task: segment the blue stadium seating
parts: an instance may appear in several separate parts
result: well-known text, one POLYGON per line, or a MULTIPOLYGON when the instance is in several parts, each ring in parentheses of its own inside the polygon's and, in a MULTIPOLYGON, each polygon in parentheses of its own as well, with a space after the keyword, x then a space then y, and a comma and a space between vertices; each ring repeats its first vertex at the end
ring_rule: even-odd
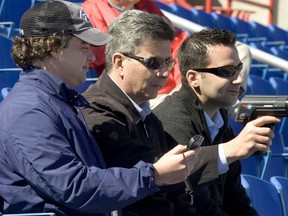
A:
POLYGON ((283 140, 282 140, 285 150, 285 152, 288 152, 288 118, 286 117, 287 118, 282 118, 282 122, 280 126, 279 133, 280 133, 283 140))
POLYGON ((255 37, 265 37, 266 39, 265 43, 263 43, 267 46, 268 45, 270 46, 283 47, 284 44, 285 46, 285 41, 281 40, 279 40, 275 37, 271 33, 270 29, 268 27, 261 24, 257 22, 253 21, 252 22, 248 22, 251 28, 252 34, 255 37))
POLYGON ((271 176, 270 182, 275 186, 277 190, 280 195, 281 203, 282 205, 283 215, 286 216, 288 215, 288 179, 287 177, 277 176, 273 176, 272 178, 271 176))
POLYGON ((260 77, 253 75, 249 75, 248 80, 248 84, 247 84, 251 89, 251 93, 257 95, 275 95, 275 91, 274 89, 268 80, 263 79, 260 77))
POLYGON ((20 0, 22 1, 14 0, 2 0, 3 5, 0 15, 0 21, 10 21, 14 22, 15 26, 15 28, 19 28, 21 16, 23 15, 25 11, 29 9, 32 5, 32 0, 20 0))
POLYGON ((193 8, 192 7, 191 11, 194 15, 196 19, 196 23, 204 27, 215 27, 216 25, 215 21, 214 20, 214 19, 211 14, 206 13, 205 11, 193 8))
POLYGON ((282 216, 282 207, 280 198, 276 189, 272 184, 271 182, 267 181, 251 175, 242 174, 241 177, 241 181, 249 196, 250 197, 252 206, 256 209, 259 215, 260 216, 271 216, 273 215, 282 216))
POLYGON ((272 67, 268 67, 265 74, 264 75, 264 79, 269 80, 271 77, 275 77, 280 78, 284 80, 287 80, 288 74, 288 73, 287 73, 284 71, 278 68, 272 67))
POLYGON ((159 8, 168 12, 175 14, 177 14, 177 6, 176 8, 175 4, 164 3, 163 1, 158 1, 156 0, 154 1, 159 8))
POLYGON ((288 81, 285 80, 281 78, 277 77, 271 77, 270 76, 269 81, 274 89, 275 89, 276 94, 279 95, 288 95, 288 81))
POLYGON ((16 66, 12 58, 11 57, 11 53, 10 55, 12 44, 12 40, 6 37, 0 35, 0 68, 7 68, 16 67, 16 66))
POLYGON ((211 15, 214 20, 215 23, 218 28, 226 29, 231 31, 235 33, 236 33, 236 28, 235 24, 230 18, 230 17, 214 12, 212 12, 211 15))
POLYGON ((263 79, 268 80, 272 77, 276 77, 283 80, 287 80, 288 74, 284 71, 278 68, 272 67, 266 64, 251 64, 250 71, 250 73, 248 74, 252 75, 257 76, 263 79))
POLYGON ((246 22, 250 25, 251 31, 253 36, 260 37, 266 37, 268 41, 271 40, 271 41, 273 40, 270 36, 269 29, 265 26, 257 22, 253 21, 249 22, 246 22))
POLYGON ((274 39, 272 40, 279 41, 284 41, 285 43, 286 44, 282 47, 285 48, 283 49, 288 48, 288 31, 278 27, 272 24, 267 27, 269 30, 270 37, 274 39))
POLYGON ((182 7, 182 6, 178 4, 174 4, 175 14, 179 16, 192 22, 197 23, 197 20, 194 13, 190 10, 192 9, 188 9, 184 7, 182 7))
POLYGON ((14 26, 14 22, 10 22, 6 21, 8 22, 0 22, 0 35, 8 38, 12 38, 13 37, 15 33, 14 26))
POLYGON ((267 164, 263 169, 262 175, 261 178, 268 180, 273 176, 279 175, 278 176, 288 177, 287 172, 287 165, 288 154, 286 153, 281 135, 279 132, 275 132, 275 136, 273 140, 272 145, 270 148, 270 153, 267 164))
POLYGON ((266 72, 267 71, 269 66, 266 64, 252 63, 250 68, 250 72, 249 75, 253 75, 258 76, 263 79, 264 79, 266 72))
POLYGON ((19 75, 21 71, 21 69, 19 68, 11 68, 1 69, 0 67, 0 92, 3 88, 8 87, 13 87, 13 86, 17 81, 19 79, 19 75))
POLYGON ((261 177, 263 172, 263 168, 265 164, 265 158, 262 156, 251 156, 245 159, 242 159, 240 160, 242 168, 242 174, 246 174, 256 176, 260 178, 261 177))
POLYGON ((281 47, 277 47, 273 46, 270 48, 272 54, 280 58, 282 58, 288 61, 288 50, 284 51, 286 50, 281 49, 281 47))
POLYGON ((249 22, 244 21, 236 17, 231 17, 231 19, 234 23, 236 27, 236 34, 244 35, 246 34, 247 36, 242 41, 246 43, 254 42, 257 43, 262 43, 266 41, 267 39, 268 38, 264 36, 258 37, 260 36, 256 35, 253 33, 251 25, 250 26, 249 22))

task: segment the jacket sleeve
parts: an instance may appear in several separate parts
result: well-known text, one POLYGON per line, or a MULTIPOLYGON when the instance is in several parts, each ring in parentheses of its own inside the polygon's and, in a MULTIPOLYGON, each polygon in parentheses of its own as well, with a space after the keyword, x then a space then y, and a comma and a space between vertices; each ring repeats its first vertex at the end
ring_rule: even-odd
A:
MULTIPOLYGON (((14 121, 11 127, 8 129, 9 137, 6 141, 5 150, 6 160, 17 175, 22 177, 29 186, 42 198, 65 208, 77 210, 82 212, 97 213, 107 212, 124 207, 159 190, 153 180, 153 171, 151 164, 140 162, 131 169, 119 168, 100 169, 94 166, 88 166, 83 164, 72 145, 73 140, 69 140, 63 125, 61 125, 61 121, 51 117, 40 110, 33 110, 27 112, 14 121)), ((91 154, 87 151, 87 158, 91 154)))

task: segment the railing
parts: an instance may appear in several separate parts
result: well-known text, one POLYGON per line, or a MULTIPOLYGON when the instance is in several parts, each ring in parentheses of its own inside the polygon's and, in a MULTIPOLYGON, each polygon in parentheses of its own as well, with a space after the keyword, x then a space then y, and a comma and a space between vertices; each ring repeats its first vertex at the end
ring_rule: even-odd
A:
MULTIPOLYGON (((252 58, 258 61, 269 65, 280 69, 286 72, 288 72, 288 61, 265 52, 251 47, 250 48, 252 54, 252 58)), ((180 17, 171 13, 162 10, 165 16, 166 16, 172 21, 175 26, 181 29, 186 30, 190 32, 196 32, 202 29, 203 29, 203 27, 186 19, 180 17)))
MULTIPOLYGON (((238 1, 242 3, 246 3, 248 5, 252 5, 266 9, 269 11, 268 20, 268 24, 274 24, 274 6, 275 0, 269 0, 268 4, 258 3, 253 1, 247 0, 235 0, 233 1, 238 1)), ((233 0, 228 0, 227 5, 227 7, 232 7, 232 4, 233 0)), ((209 1, 211 0, 207 0, 209 1)))
POLYGON ((266 9, 269 11, 268 20, 268 24, 274 24, 274 18, 273 20, 274 12, 274 6, 275 0, 269 0, 269 2, 265 4, 261 2, 261 3, 249 0, 227 0, 226 5, 225 7, 221 6, 222 7, 213 5, 213 0, 207 0, 203 1, 203 6, 196 5, 192 5, 188 3, 187 4, 187 0, 159 0, 168 3, 176 3, 187 8, 195 7, 195 8, 199 9, 203 9, 205 12, 210 13, 214 11, 218 12, 219 13, 224 14, 228 16, 235 16, 246 21, 249 21, 250 14, 256 12, 248 9, 242 10, 244 9, 239 9, 233 8, 233 2, 236 1, 247 4, 247 8, 250 8, 250 6, 255 6, 266 9))

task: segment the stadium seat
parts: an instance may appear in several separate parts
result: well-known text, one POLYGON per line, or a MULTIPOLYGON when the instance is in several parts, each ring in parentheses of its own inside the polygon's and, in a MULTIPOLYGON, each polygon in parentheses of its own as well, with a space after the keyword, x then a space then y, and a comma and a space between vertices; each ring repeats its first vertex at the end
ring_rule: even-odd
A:
POLYGON ((270 36, 269 30, 268 27, 265 26, 257 22, 253 21, 249 22, 247 22, 250 26, 252 34, 255 37, 266 37, 268 41, 273 40, 270 36))
POLYGON ((15 83, 16 83, 19 78, 19 73, 20 75, 21 69, 19 68, 9 68, 1 69, 0 67, 0 90, 7 87, 13 87, 15 83))
POLYGON ((1 35, 0 36, 0 68, 15 68, 16 66, 10 54, 12 45, 12 40, 8 38, 1 35))
POLYGON ((266 64, 252 63, 250 67, 250 73, 248 74, 258 76, 263 79, 264 79, 266 72, 269 66, 266 64))
POLYGON ((164 1, 158 0, 154 0, 154 4, 155 2, 157 6, 162 10, 175 14, 177 14, 177 8, 174 3, 172 4, 162 2, 164 1))
POLYGON ((282 141, 281 135, 279 132, 275 131, 275 136, 272 141, 272 145, 270 148, 270 154, 267 163, 263 169, 261 178, 266 180, 269 181, 269 179, 273 176, 279 176, 288 177, 287 172, 287 163, 288 155, 285 151, 284 145, 282 141))
POLYGON ((275 25, 272 24, 268 26, 270 37, 277 41, 284 41, 285 43, 284 47, 282 48, 288 48, 288 31, 278 27, 275 25))
POLYGON ((231 17, 231 19, 236 27, 236 34, 241 34, 245 35, 246 33, 247 37, 242 41, 246 43, 253 42, 262 43, 266 41, 267 41, 267 37, 260 37, 256 35, 253 33, 251 25, 250 26, 249 22, 244 21, 236 17, 231 17))
POLYGON ((192 22, 197 23, 197 20, 194 13, 192 13, 191 9, 186 8, 178 4, 176 4, 174 5, 175 9, 175 13, 176 15, 188 20, 192 22))
POLYGON ((265 45, 264 41, 263 44, 261 41, 260 43, 256 41, 257 42, 253 41, 248 41, 248 44, 252 47, 263 51, 270 54, 274 55, 271 50, 269 46, 265 46, 265 45))
POLYGON ((15 33, 14 26, 14 22, 0 22, 0 35, 8 38, 12 38, 13 37, 15 33))
POLYGON ((261 178, 264 164, 265 162, 263 157, 261 156, 251 156, 245 159, 242 159, 240 160, 242 168, 242 174, 246 174, 256 176, 260 178, 261 178))
POLYGON ((272 46, 271 48, 270 46, 271 53, 276 56, 280 58, 284 59, 288 61, 288 50, 284 50, 280 48, 282 47, 278 47, 272 46))
POLYGON ((237 32, 237 28, 235 24, 231 18, 225 15, 220 14, 216 12, 212 12, 211 15, 212 16, 217 27, 222 29, 226 29, 231 31, 236 34, 237 38, 237 40, 244 42, 246 42, 247 39, 249 35, 246 33, 239 33, 237 32))
POLYGON ((15 28, 19 28, 20 22, 20 20, 25 11, 29 9, 33 4, 32 0, 20 0, 22 1, 16 0, 2 0, 3 5, 2 10, 0 16, 0 20, 3 21, 9 21, 14 22, 15 26, 15 28))
POLYGON ((263 37, 267 38, 264 44, 266 46, 270 46, 283 47, 284 44, 285 46, 285 41, 281 40, 277 40, 276 37, 272 37, 271 31, 269 30, 268 26, 265 26, 255 21, 250 21, 252 22, 248 22, 251 27, 252 35, 255 37, 263 37))
POLYGON ((274 89, 268 80, 266 80, 254 75, 249 75, 248 80, 248 84, 247 84, 251 89, 252 94, 259 95, 275 95, 275 91, 274 89))
POLYGON ((214 27, 215 29, 216 25, 216 24, 211 14, 206 13, 205 11, 193 8, 192 7, 191 11, 195 17, 196 19, 196 23, 204 27, 208 27, 212 28, 214 27))
POLYGON ((269 67, 268 67, 265 74, 264 75, 264 79, 268 80, 272 77, 276 77, 284 80, 287 80, 287 77, 288 73, 287 73, 284 71, 278 68, 272 67, 273 66, 269 67))
POLYGON ((287 130, 288 126, 288 117, 284 118, 282 118, 282 121, 280 126, 279 133, 281 134, 282 142, 284 146, 285 150, 285 152, 288 152, 288 134, 287 130))
POLYGON ((278 176, 274 176, 270 178, 270 182, 275 186, 277 190, 280 195, 281 203, 282 205, 283 215, 286 216, 288 215, 288 178, 286 177, 278 176))
POLYGON ((260 216, 271 216, 273 215, 282 216, 282 207, 280 197, 279 197, 277 189, 273 186, 271 182, 267 181, 251 175, 242 174, 241 176, 241 180, 242 184, 246 190, 249 197, 250 197, 252 206, 256 209, 259 215, 260 216))
POLYGON ((285 80, 281 78, 277 77, 271 77, 270 76, 269 81, 274 89, 275 89, 276 94, 279 95, 288 95, 288 81, 285 80))
POLYGON ((235 33, 236 33, 236 28, 234 23, 228 16, 224 15, 214 12, 212 12, 211 15, 214 20, 217 27, 220 28, 229 30, 235 33))

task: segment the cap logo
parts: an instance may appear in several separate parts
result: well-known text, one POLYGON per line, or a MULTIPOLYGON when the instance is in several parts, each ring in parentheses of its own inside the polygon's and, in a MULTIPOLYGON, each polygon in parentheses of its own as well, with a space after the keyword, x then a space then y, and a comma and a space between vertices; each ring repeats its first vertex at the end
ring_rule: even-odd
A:
POLYGON ((79 17, 87 22, 91 22, 90 21, 83 8, 81 8, 79 12, 79 17))

